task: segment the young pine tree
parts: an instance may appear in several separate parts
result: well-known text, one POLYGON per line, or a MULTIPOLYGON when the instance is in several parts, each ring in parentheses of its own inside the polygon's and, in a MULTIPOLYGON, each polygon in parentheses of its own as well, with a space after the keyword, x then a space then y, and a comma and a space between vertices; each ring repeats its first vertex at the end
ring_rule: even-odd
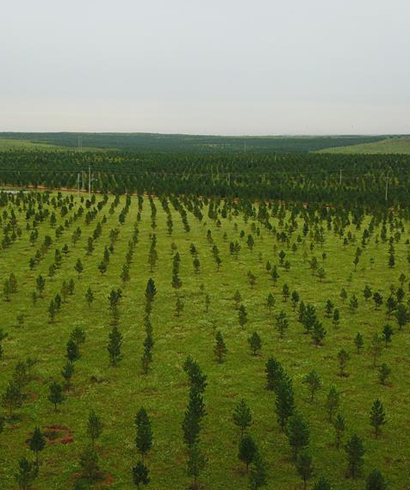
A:
POLYGON ((303 383, 307 385, 310 395, 310 400, 311 404, 313 402, 315 393, 321 388, 322 384, 319 376, 316 371, 313 370, 308 374, 304 377, 303 383))
POLYGON ((347 462, 347 474, 349 477, 356 478, 360 476, 364 462, 363 458, 365 451, 362 440, 360 437, 354 434, 347 443, 345 447, 347 462))
POLYGON ((307 488, 307 483, 313 476, 312 457, 305 451, 300 454, 296 463, 296 469, 303 482, 303 489, 306 490, 307 488))
POLYGON ((286 428, 286 432, 288 439, 289 445, 291 446, 293 459, 296 463, 300 452, 308 447, 310 439, 310 435, 308 425, 300 414, 296 413, 288 420, 286 428))
POLYGON ((25 490, 31 488, 34 481, 38 475, 38 465, 29 461, 26 457, 22 457, 19 462, 18 468, 15 474, 15 479, 20 489, 25 490))
POLYGON ((366 490, 388 490, 388 485, 380 471, 376 469, 371 472, 368 476, 366 480, 366 490))
POLYGON ((207 460, 203 453, 198 444, 194 444, 188 448, 187 473, 189 477, 193 478, 193 481, 189 489, 196 490, 199 488, 198 481, 200 475, 205 468, 207 463, 207 460))
POLYGON ((225 357, 227 353, 227 349, 221 332, 219 331, 218 331, 215 338, 216 339, 216 343, 214 349, 214 353, 218 362, 219 363, 223 363, 225 357))
POLYGON ((370 422, 375 431, 375 435, 377 438, 380 434, 381 427, 387 423, 385 411, 383 405, 379 399, 376 399, 373 404, 371 409, 370 416, 370 422))
POLYGON ((335 430, 335 440, 336 438, 335 444, 337 449, 339 450, 343 437, 344 434, 346 430, 346 423, 344 418, 341 414, 337 414, 337 415, 333 423, 335 430))
POLYGON ((89 414, 87 425, 87 434, 91 439, 91 443, 94 448, 95 441, 100 437, 100 436, 103 430, 103 424, 99 415, 97 415, 95 411, 91 410, 89 414))
POLYGON ((255 356, 259 354, 261 350, 262 346, 262 342, 260 337, 257 332, 255 332, 248 338, 248 342, 252 353, 255 356))
POLYGON ((39 463, 39 456, 40 452, 44 449, 46 444, 46 440, 41 431, 39 427, 36 427, 30 440, 29 443, 30 450, 32 450, 35 454, 36 460, 36 464, 38 467, 39 463))
POLYGON ((335 387, 331 386, 326 399, 326 409, 328 413, 329 418, 329 422, 332 422, 334 414, 336 413, 339 407, 340 403, 340 396, 335 387))
POLYGON ((63 390, 62 385, 56 382, 52 382, 50 386, 49 391, 48 399, 54 406, 55 411, 57 411, 57 406, 62 404, 65 400, 65 395, 63 394, 63 390))
POLYGON ((257 446, 254 440, 251 435, 245 434, 240 440, 239 446, 238 455, 239 460, 243 462, 246 468, 247 473, 249 469, 249 466, 254 460, 258 452, 257 446))
POLYGON ((65 387, 70 390, 71 384, 71 380, 74 373, 74 363, 70 361, 67 361, 64 367, 61 372, 61 374, 63 377, 65 381, 65 387))
POLYGON ((267 485, 267 472, 265 464, 259 452, 258 452, 255 457, 253 462, 251 463, 249 475, 249 486, 250 490, 257 490, 262 487, 267 485))
POLYGON ((251 411, 245 400, 241 398, 241 400, 236 406, 233 413, 233 420, 236 426, 240 428, 241 434, 241 438, 243 438, 245 431, 253 424, 251 411))
POLYGON ((107 350, 109 354, 110 365, 115 367, 122 358, 121 350, 123 339, 123 337, 119 330, 115 324, 112 329, 111 333, 109 335, 109 339, 107 347, 107 350))
POLYGON ((281 426, 283 431, 289 418, 293 415, 294 409, 294 395, 292 381, 290 378, 284 376, 278 383, 275 390, 276 395, 275 406, 275 410, 277 415, 277 419, 281 426))
POLYGON ((150 420, 148 415, 145 409, 141 407, 136 416, 135 421, 137 432, 135 443, 143 462, 145 457, 151 449, 153 444, 153 434, 150 420))
POLYGON ((133 480, 134 484, 136 485, 137 489, 141 489, 141 485, 147 485, 150 483, 149 472, 148 467, 141 461, 140 461, 132 468, 133 480))

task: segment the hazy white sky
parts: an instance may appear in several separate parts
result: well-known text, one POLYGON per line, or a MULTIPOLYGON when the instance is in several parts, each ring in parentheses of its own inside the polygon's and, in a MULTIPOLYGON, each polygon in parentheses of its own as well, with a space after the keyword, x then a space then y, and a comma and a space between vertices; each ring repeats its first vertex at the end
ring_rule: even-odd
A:
POLYGON ((129 131, 218 134, 263 134, 410 133, 410 0, 57 0, 0 0, 0 131, 129 131))

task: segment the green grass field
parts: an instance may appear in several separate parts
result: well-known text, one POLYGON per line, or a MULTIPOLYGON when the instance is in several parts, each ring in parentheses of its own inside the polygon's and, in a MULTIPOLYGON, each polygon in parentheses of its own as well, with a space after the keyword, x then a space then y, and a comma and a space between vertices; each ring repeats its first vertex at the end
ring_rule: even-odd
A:
MULTIPOLYGON (((120 273, 137 218, 137 200, 134 196, 123 226, 119 224, 119 215, 126 202, 124 196, 111 215, 112 196, 91 224, 85 224, 84 215, 70 222, 81 203, 75 195, 73 207, 64 218, 56 207, 57 226, 67 224, 61 238, 55 238, 55 230, 48 217, 38 225, 39 236, 36 244, 31 246, 24 203, 6 205, 1 211, 4 227, 13 209, 22 234, 0 254, 0 269, 2 280, 14 272, 18 286, 9 303, 3 298, 1 327, 9 336, 2 342, 4 353, 0 363, 0 394, 4 393, 17 362, 30 357, 38 360, 26 387, 23 405, 10 418, 3 408, 1 413, 7 420, 0 438, 0 487, 5 490, 17 488, 14 476, 20 456, 33 457, 26 442, 36 425, 46 432, 50 426, 61 426, 42 452, 39 474, 34 489, 71 489, 79 472, 78 454, 90 442, 85 429, 90 408, 103 417, 104 432, 96 444, 105 481, 94 488, 133 489, 131 469, 138 459, 135 444, 135 412, 144 405, 153 423, 154 446, 147 458, 151 478, 150 489, 177 490, 189 487, 181 425, 190 389, 182 365, 190 354, 209 377, 204 397, 207 411, 201 434, 201 446, 209 462, 200 478, 203 490, 246 490, 249 482, 237 457, 239 433, 232 421, 232 411, 239 400, 244 397, 251 408, 255 424, 250 429, 266 462, 269 474, 268 489, 289 490, 304 488, 291 460, 291 448, 276 419, 274 394, 266 390, 265 365, 269 355, 279 359, 293 380, 297 409, 310 425, 310 449, 316 476, 325 475, 331 480, 334 490, 364 489, 364 479, 346 479, 346 452, 335 448, 334 427, 328 422, 324 399, 333 383, 341 395, 340 411, 348 421, 344 442, 355 432, 363 438, 366 451, 364 476, 376 467, 383 471, 392 489, 405 489, 409 483, 409 429, 408 402, 410 395, 409 325, 399 332, 394 317, 387 319, 385 304, 376 312, 372 299, 365 301, 362 290, 366 284, 387 299, 392 284, 398 288, 400 272, 409 275, 408 253, 409 222, 404 220, 400 236, 394 242, 396 265, 388 268, 388 242, 375 243, 382 227, 378 221, 354 271, 353 260, 364 230, 372 217, 366 217, 359 230, 352 223, 348 228, 354 236, 346 246, 333 229, 335 222, 317 221, 317 228, 324 227, 324 245, 314 244, 313 234, 303 235, 301 218, 288 244, 277 241, 277 236, 257 221, 233 210, 224 218, 218 213, 220 224, 208 217, 208 206, 204 204, 202 222, 188 211, 189 232, 185 232, 179 213, 170 205, 174 225, 172 236, 167 232, 166 215, 157 199, 156 229, 152 228, 150 201, 145 197, 129 282, 122 284, 120 273), (67 398, 56 413, 47 398, 49 382, 60 381, 69 335, 75 326, 84 328, 87 338, 75 367, 72 390, 66 392, 67 398), (328 333, 322 346, 315 346, 298 321, 289 298, 285 303, 281 293, 284 283, 298 292, 302 301, 313 304, 328 333), (141 368, 145 290, 148 278, 153 277, 158 291, 151 316, 155 343, 151 373, 144 375, 141 368), (123 358, 117 367, 110 367, 106 348, 112 320, 107 299, 112 288, 122 287, 119 327, 124 337, 123 358), (368 350, 372 337, 388 322, 396 329, 391 346, 384 348, 378 363, 386 362, 393 370, 387 386, 381 385, 368 350), (75 279, 75 295, 69 296, 53 323, 49 322, 48 307, 65 280, 75 279), (177 250, 181 257, 181 291, 184 308, 179 318, 175 311, 175 293, 171 285, 172 257, 177 250), (377 439, 368 421, 371 405, 378 396, 385 406, 388 422, 377 439), (324 384, 311 404, 303 377, 315 368, 324 384), (120 232, 104 276, 97 268, 110 241, 109 232, 117 227, 120 232), (224 364, 217 363, 214 356, 215 332, 222 331, 228 351, 224 364), (30 270, 29 261, 48 234, 54 241, 34 270, 30 270), (248 314, 248 324, 240 328, 233 297, 239 289, 248 314), (105 214, 107 221, 91 255, 86 252, 87 239, 105 214), (56 248, 61 249, 67 243, 69 251, 53 278, 48 273, 56 248), (279 337, 273 316, 285 310, 291 324, 283 339, 279 337), (336 329, 324 311, 328 298, 340 309, 341 323, 336 329), (152 273, 148 264, 149 236, 156 233, 158 260, 152 273), (247 338, 256 330, 264 343, 260 356, 251 355, 247 338), (344 347, 350 354, 346 377, 339 375, 337 353, 344 347), (47 279, 43 295, 33 306, 32 296, 39 273, 47 279), (314 255, 327 274, 323 281, 309 270, 309 261, 314 255), (220 252, 222 264, 218 272, 207 235, 209 229, 220 252), (279 280, 275 286, 264 264, 278 264, 279 280), (352 339, 361 331, 365 342, 362 354, 357 353, 352 339), (238 240, 242 246, 237 259, 229 253, 229 242, 238 240), (200 273, 194 273, 191 243, 198 249, 200 273), (283 248, 291 270, 279 266, 278 254, 283 248), (271 314, 265 304, 270 291, 277 301, 271 314), (96 299, 89 308, 84 295, 91 286, 96 299), (360 302, 356 312, 350 311, 349 302, 354 293, 360 302), (78 257, 84 263, 84 272, 80 275, 73 269, 78 257), (75 246, 70 237, 78 226, 83 231, 75 246), (251 233, 256 243, 252 251, 247 247, 245 238, 251 233), (256 276, 256 285, 249 285, 248 270, 256 276), (339 295, 343 287, 349 295, 344 303, 339 295), (210 298, 209 312, 205 308, 206 293, 210 298), (23 314, 24 322, 16 321, 23 314)), ((290 211, 282 219, 270 216, 270 223, 280 232, 290 230, 290 211)), ((401 229, 400 220, 393 217, 387 237, 401 229)), ((405 301, 410 297, 405 283, 405 301)))
POLYGON ((43 143, 34 142, 27 140, 21 140, 6 138, 0 138, 0 151, 15 150, 34 150, 51 151, 55 151, 59 149, 59 147, 43 143))
POLYGON ((393 138, 389 138, 379 141, 370 143, 356 144, 348 146, 328 148, 317 152, 321 153, 354 154, 410 154, 410 137, 395 137, 393 138))

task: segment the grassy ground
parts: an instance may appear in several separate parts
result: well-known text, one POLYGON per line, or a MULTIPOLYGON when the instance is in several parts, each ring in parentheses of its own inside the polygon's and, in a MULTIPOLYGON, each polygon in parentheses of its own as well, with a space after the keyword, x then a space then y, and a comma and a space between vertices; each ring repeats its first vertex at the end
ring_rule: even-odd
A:
MULTIPOLYGON (((16 411, 16 417, 7 421, 4 433, 0 435, 0 488, 16 488, 14 473, 20 456, 32 457, 25 442, 36 426, 62 425, 61 436, 44 450, 36 489, 72 488, 74 475, 79 472, 78 454, 87 445, 86 424, 90 408, 100 414, 106 426, 97 446, 110 489, 132 489, 131 468, 138 458, 134 444, 136 411, 143 405, 152 418, 155 444, 148 458, 152 489, 177 490, 188 487, 181 427, 189 389, 182 365, 187 355, 193 355, 209 378, 204 400, 207 408, 201 444, 209 462, 201 480, 205 490, 248 489, 248 480, 237 458, 238 432, 231 419, 232 410, 242 396, 252 408, 255 423, 251 430, 268 465, 270 489, 290 490, 303 488, 291 460, 290 447, 276 420, 273 394, 265 390, 264 362, 272 355, 278 358, 294 381, 297 408, 309 422, 311 433, 311 451, 316 475, 328 475, 335 490, 364 489, 364 479, 353 481, 345 479, 345 454, 334 447, 334 430, 327 420, 324 402, 329 387, 334 383, 341 394, 341 412, 348 422, 348 435, 356 432, 365 440, 365 473, 380 467, 395 490, 405 488, 409 481, 408 406, 410 391, 409 326, 394 336, 391 347, 384 349, 381 359, 392 367, 391 384, 381 386, 367 350, 374 332, 380 332, 387 319, 384 306, 376 312, 371 300, 366 304, 362 292, 366 283, 387 298, 391 283, 397 285, 400 272, 408 273, 405 241, 409 235, 409 223, 396 246, 396 267, 388 269, 388 244, 375 244, 373 235, 354 273, 352 260, 360 240, 345 247, 332 230, 325 232, 325 244, 309 252, 310 238, 304 244, 309 256, 327 254, 324 266, 327 275, 323 282, 311 274, 300 242, 295 254, 259 223, 229 214, 219 227, 205 215, 201 223, 189 212, 190 233, 185 232, 179 214, 170 206, 175 227, 171 238, 167 233, 166 216, 157 200, 157 229, 152 230, 149 200, 144 200, 139 239, 131 268, 131 280, 125 285, 119 325, 124 336, 123 359, 117 368, 109 367, 106 348, 111 319, 107 297, 112 288, 121 286, 120 273, 137 214, 137 200, 134 196, 125 224, 120 226, 117 218, 125 202, 123 197, 113 215, 108 212, 112 197, 93 223, 87 226, 82 218, 72 224, 54 244, 33 272, 28 265, 38 246, 30 246, 24 210, 13 206, 24 234, 0 254, 0 278, 14 272, 19 286, 10 303, 3 302, 1 327, 10 335, 3 343, 4 356, 0 363, 0 393, 4 392, 18 359, 38 358, 23 407, 16 411), (56 414, 47 398, 49 381, 60 380, 68 337, 75 325, 85 328, 87 336, 67 400, 56 414), (304 301, 314 303, 328 333, 323 346, 316 348, 299 323, 289 300, 283 303, 281 292, 284 283, 297 290, 304 301), (158 290, 152 313, 155 343, 153 370, 145 377, 141 371, 145 284, 152 275, 158 290), (173 242, 181 255, 182 294, 185 307, 179 319, 175 314, 175 297, 171 286, 173 242), (68 298, 54 324, 49 323, 47 309, 50 301, 61 288, 62 281, 72 278, 76 281, 75 295, 68 298), (375 439, 369 421, 369 410, 377 396, 383 401, 389 418, 380 438, 375 439), (265 262, 278 263, 277 254, 283 247, 292 266, 288 272, 279 267, 279 283, 274 287, 265 268, 265 262), (106 274, 102 277, 97 268, 113 227, 121 230, 106 274), (314 368, 324 383, 312 405, 302 378, 314 368), (103 214, 108 218, 92 256, 86 256, 86 240, 103 214), (229 352, 225 364, 216 363, 213 353, 215 331, 222 331, 229 352), (67 243, 70 252, 53 278, 47 276, 56 249, 67 243), (232 296, 239 289, 250 320, 244 329, 240 327, 232 296), (273 316, 283 309, 289 316, 290 328, 282 340, 273 326, 273 316), (158 262, 152 274, 148 266, 149 234, 155 232, 158 238, 158 262), (327 298, 341 310, 341 323, 337 330, 323 314, 327 298), (337 354, 342 347, 351 352, 347 378, 338 376, 337 354), (43 298, 33 307, 31 295, 40 272, 47 280, 43 298), (247 339, 256 330, 264 343, 261 356, 251 356, 247 339), (342 287, 359 298, 359 310, 353 314, 339 296, 342 287), (206 235, 210 228, 223 260, 218 273, 206 235), (189 247, 193 242, 199 251, 200 273, 194 275, 189 247), (358 330, 364 335, 365 349, 359 356, 352 342, 358 330), (239 235, 241 230, 254 235, 256 245, 251 252, 239 235), (237 260, 229 255, 229 241, 240 240, 242 247, 237 260), (265 305, 268 292, 273 292, 277 302, 271 315, 265 305), (89 286, 95 291, 96 301, 88 308, 84 296, 89 286), (74 247, 70 238, 75 227, 82 226, 82 237, 74 247), (84 271, 79 278, 73 267, 79 257, 84 262, 84 271), (246 275, 250 269, 256 276, 256 284, 252 289, 246 275), (205 296, 212 298, 208 314, 205 310, 205 296), (24 325, 16 326, 18 314, 25 316, 24 325), (60 440, 69 434, 73 441, 65 445, 60 440), (260 226, 260 236, 251 228, 260 226)), ((48 220, 39 225, 39 245, 47 234, 55 236, 48 220)), ((278 219, 270 218, 271 224, 278 227, 278 219)), ((72 216, 80 201, 75 197, 76 207, 68 214, 72 216)), ((352 233, 362 236, 352 225, 352 233)))
POLYGON ((320 150, 319 153, 365 154, 410 154, 410 137, 405 137, 401 138, 398 137, 394 138, 388 138, 384 140, 372 143, 366 143, 341 147, 336 147, 320 150))

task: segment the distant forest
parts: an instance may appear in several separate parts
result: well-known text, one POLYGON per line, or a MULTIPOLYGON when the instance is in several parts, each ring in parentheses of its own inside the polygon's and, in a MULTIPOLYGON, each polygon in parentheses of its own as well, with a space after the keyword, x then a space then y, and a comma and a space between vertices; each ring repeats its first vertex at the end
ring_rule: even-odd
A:
POLYGON ((72 133, 68 132, 52 133, 28 133, 0 132, 0 138, 4 138, 50 144, 62 147, 76 148, 80 144, 84 148, 115 149, 120 150, 152 152, 190 152, 209 153, 232 152, 303 152, 316 151, 334 147, 342 147, 367 143, 372 143, 386 139, 387 136, 356 136, 352 135, 338 136, 268 136, 261 137, 247 136, 218 136, 142 133, 72 133))

